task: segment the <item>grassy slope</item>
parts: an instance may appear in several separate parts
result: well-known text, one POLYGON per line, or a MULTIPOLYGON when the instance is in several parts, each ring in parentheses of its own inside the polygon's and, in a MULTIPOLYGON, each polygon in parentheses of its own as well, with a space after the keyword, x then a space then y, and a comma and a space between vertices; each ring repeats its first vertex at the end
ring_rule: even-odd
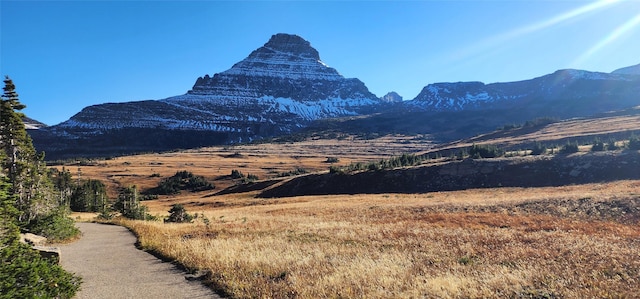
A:
MULTIPOLYGON (((417 194, 397 194, 310 196, 275 199, 255 199, 255 192, 214 196, 210 193, 192 193, 146 202, 152 213, 165 215, 172 203, 184 203, 189 212, 200 214, 194 224, 165 224, 153 222, 126 222, 139 236, 143 247, 159 252, 189 267, 210 271, 209 282, 217 288, 238 298, 272 297, 285 298, 350 297, 387 298, 426 297, 454 298, 467 297, 582 298, 635 296, 640 283, 640 181, 630 180, 555 187, 478 189, 417 194)), ((136 184, 143 187, 152 186, 159 180, 183 169, 208 177, 221 189, 235 183, 226 177, 234 168, 264 178, 301 167, 314 171, 326 171, 329 164, 324 163, 327 157, 339 157, 339 164, 375 161, 393 154, 432 150, 434 145, 423 139, 394 137, 386 140, 315 140, 292 144, 251 145, 228 148, 210 148, 197 151, 124 157, 80 167, 83 176, 109 180, 111 188, 121 185, 136 184), (150 177, 157 172, 161 177, 150 177)), ((587 128, 605 128, 604 123, 593 122, 592 126, 585 122, 563 127, 568 122, 546 127, 532 134, 541 140, 590 134, 587 128)), ((606 133, 629 131, 626 124, 606 133)), ((76 166, 66 166, 73 171, 76 166)))

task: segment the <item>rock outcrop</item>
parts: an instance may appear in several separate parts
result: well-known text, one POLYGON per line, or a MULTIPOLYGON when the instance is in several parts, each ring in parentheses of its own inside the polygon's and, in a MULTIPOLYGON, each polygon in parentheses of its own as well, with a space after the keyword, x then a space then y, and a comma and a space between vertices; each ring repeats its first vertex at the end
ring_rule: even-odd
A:
POLYGON ((47 238, 42 236, 37 235, 30 233, 20 233, 20 242, 30 245, 34 249, 38 251, 42 257, 52 260, 56 265, 60 260, 60 256, 61 252, 59 248, 55 247, 47 246, 47 238))
POLYGON ((387 93, 385 96, 381 97, 381 100, 386 103, 399 103, 403 101, 403 97, 401 96, 397 93, 392 91, 392 92, 387 93))

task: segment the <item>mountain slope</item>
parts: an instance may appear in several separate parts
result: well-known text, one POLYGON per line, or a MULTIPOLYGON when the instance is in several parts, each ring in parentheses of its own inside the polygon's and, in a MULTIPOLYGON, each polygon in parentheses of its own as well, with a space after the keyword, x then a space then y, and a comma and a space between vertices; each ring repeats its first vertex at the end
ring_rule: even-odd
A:
POLYGON ((515 113, 521 113, 525 111, 528 115, 553 116, 562 118, 588 115, 627 108, 640 104, 640 77, 631 75, 602 73, 577 70, 561 70, 554 73, 530 80, 514 82, 486 84, 479 82, 437 83, 426 86, 418 96, 410 101, 406 102, 406 106, 425 111, 448 111, 510 109, 515 113))
POLYGON ((376 95, 372 94, 360 80, 345 78, 335 70, 322 62, 318 52, 309 42, 296 35, 276 34, 264 45, 226 71, 210 76, 200 77, 186 94, 165 99, 120 103, 109 103, 87 107, 66 121, 36 134, 36 145, 49 152, 63 152, 70 149, 78 150, 76 144, 81 144, 88 150, 98 144, 108 144, 108 140, 121 139, 132 139, 131 147, 153 150, 187 147, 246 141, 264 137, 289 133, 307 125, 310 121, 326 118, 355 115, 371 112, 378 108, 381 101, 376 95), (130 138, 127 134, 153 131, 154 141, 143 138, 130 138), (175 134, 180 135, 189 134, 188 141, 176 143, 175 134), (203 140, 194 140, 193 134, 201 135, 203 140), (164 135, 157 131, 170 131, 164 135), (168 139, 163 136, 175 135, 168 139))
POLYGON ((632 66, 631 66, 618 69, 612 72, 612 74, 627 75, 640 75, 640 64, 632 66))

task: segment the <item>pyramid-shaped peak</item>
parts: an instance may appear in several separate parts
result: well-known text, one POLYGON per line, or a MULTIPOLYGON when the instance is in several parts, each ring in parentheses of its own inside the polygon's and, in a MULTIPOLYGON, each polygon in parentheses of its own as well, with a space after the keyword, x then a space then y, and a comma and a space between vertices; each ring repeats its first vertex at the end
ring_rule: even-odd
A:
POLYGON ((275 51, 289 53, 298 56, 306 58, 311 58, 316 60, 320 60, 318 51, 311 46, 310 42, 301 37, 297 35, 281 33, 279 33, 272 36, 268 42, 264 46, 264 47, 275 51))

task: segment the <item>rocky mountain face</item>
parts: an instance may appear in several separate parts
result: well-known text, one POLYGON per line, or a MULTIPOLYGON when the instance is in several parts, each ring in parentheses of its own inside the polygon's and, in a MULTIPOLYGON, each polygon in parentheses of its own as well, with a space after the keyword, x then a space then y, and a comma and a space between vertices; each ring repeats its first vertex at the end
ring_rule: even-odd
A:
POLYGON ((403 97, 401 96, 397 93, 392 91, 392 92, 387 93, 385 96, 381 97, 381 99, 383 102, 390 103, 399 103, 403 101, 403 97))
POLYGON ((26 129, 29 130, 34 130, 44 128, 48 127, 47 126, 47 125, 34 119, 33 119, 26 116, 22 118, 22 119, 26 129))
POLYGON ((232 66, 229 70, 209 76, 200 77, 186 94, 165 99, 122 103, 109 103, 87 107, 67 121, 37 133, 34 138, 36 145, 48 152, 78 151, 81 144, 85 149, 101 144, 100 150, 106 145, 113 146, 113 141, 128 140, 127 144, 120 147, 154 150, 200 146, 234 142, 243 142, 265 137, 289 133, 305 126, 311 121, 328 118, 357 115, 371 112, 378 108, 381 100, 369 91, 360 80, 346 78, 320 60, 319 52, 311 46, 309 42, 296 35, 276 34, 265 44, 251 53, 248 57, 232 66))
POLYGON ((578 70, 562 70, 531 80, 514 82, 486 84, 479 82, 440 83, 427 85, 417 97, 411 101, 405 103, 412 108, 424 111, 451 111, 510 110, 514 114, 526 112, 526 118, 537 115, 564 118, 568 117, 587 116, 604 112, 628 108, 640 104, 640 76, 617 73, 603 73, 578 70))
POLYGON ((78 156, 106 156, 145 151, 160 151, 234 143, 287 134, 306 128, 341 130, 345 132, 365 135, 394 133, 438 135, 440 141, 469 137, 490 131, 505 124, 521 123, 540 117, 568 118, 589 116, 610 111, 626 109, 640 105, 640 65, 620 69, 610 73, 591 72, 579 70, 561 70, 551 74, 525 81, 487 84, 480 82, 435 83, 427 85, 417 97, 406 102, 394 91, 380 98, 370 92, 361 80, 345 78, 335 69, 323 63, 317 50, 307 41, 296 35, 276 34, 266 43, 226 71, 198 78, 192 88, 184 94, 160 100, 100 104, 87 107, 62 124, 30 131, 38 151, 45 151, 50 159, 78 156), (331 123, 331 119, 340 117, 340 122, 331 123), (354 118, 343 118, 349 116, 367 116, 354 118))

